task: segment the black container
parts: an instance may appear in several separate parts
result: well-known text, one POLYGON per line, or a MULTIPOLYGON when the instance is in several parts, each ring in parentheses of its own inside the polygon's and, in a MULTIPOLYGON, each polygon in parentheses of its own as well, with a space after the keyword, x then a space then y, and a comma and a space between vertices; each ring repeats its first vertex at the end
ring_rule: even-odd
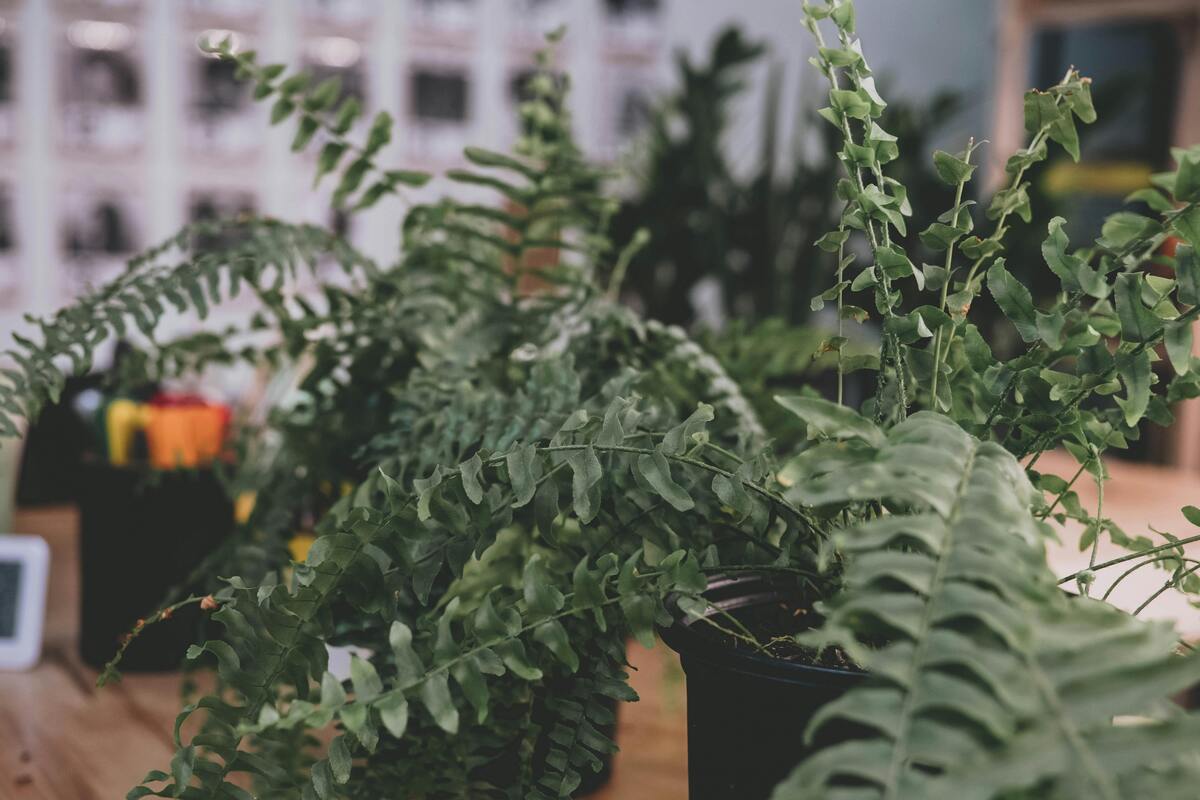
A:
MULTIPOLYGON (((183 584, 202 559, 213 551, 233 528, 233 510, 226 493, 211 470, 149 473, 137 470, 94 464, 83 467, 78 499, 80 514, 81 623, 80 644, 82 660, 99 670, 115 655, 121 636, 132 628, 137 620, 157 610, 170 590, 183 584)), ((180 610, 172 619, 148 627, 127 649, 121 663, 122 671, 160 671, 177 669, 189 644, 202 637, 204 621, 195 605, 180 610)))
MULTIPOLYGON (((816 666, 735 649, 704 622, 680 620, 660 631, 662 639, 680 654, 687 686, 689 800, 767 800, 773 788, 810 752, 803 742, 803 733, 816 710, 865 679, 865 672, 816 666)), ((712 578, 706 596, 717 609, 737 617, 752 616, 753 610, 781 602, 785 595, 779 584, 764 576, 744 575, 712 578)), ((848 734, 832 724, 824 730, 818 745, 848 734)))

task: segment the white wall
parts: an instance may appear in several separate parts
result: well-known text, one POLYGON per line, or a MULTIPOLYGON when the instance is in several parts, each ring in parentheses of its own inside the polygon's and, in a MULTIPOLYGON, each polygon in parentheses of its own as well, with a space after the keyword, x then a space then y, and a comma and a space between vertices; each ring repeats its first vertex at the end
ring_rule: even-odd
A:
MULTIPOLYGON (((17 141, 0 151, 0 173, 14 185, 22 291, 13 303, 0 298, 0 340, 6 342, 24 312, 45 313, 63 303, 59 216, 63 182, 96 170, 130 189, 145 207, 142 246, 164 239, 183 221, 183 203, 188 187, 214 182, 254 190, 261 210, 293 219, 311 213, 314 202, 307 188, 310 162, 285 151, 290 132, 264 130, 265 148, 250 162, 227 166, 198 163, 180 150, 185 122, 179 99, 189 62, 182 51, 201 23, 184 0, 134 0, 131 11, 113 12, 111 0, 30 0, 0 9, 16 45, 17 141), (107 18, 115 13, 136 27, 145 60, 146 144, 137 154, 102 162, 65 155, 56 139, 60 81, 58 53, 65 23, 74 18, 107 18)), ((604 26, 598 0, 560 0, 560 7, 541 21, 544 26, 561 18, 571 26, 563 52, 575 86, 574 113, 583 143, 593 154, 613 156, 611 108, 615 86, 631 77, 665 89, 674 79, 674 52, 681 48, 703 59, 716 32, 731 21, 741 24, 750 37, 767 40, 772 59, 786 69, 780 120, 794 120, 800 103, 822 105, 826 88, 806 59, 814 51, 795 0, 664 0, 665 10, 654 34, 621 45, 604 26)), ((987 136, 994 37, 993 7, 990 0, 859 0, 859 27, 869 61, 879 75, 891 78, 892 97, 923 98, 939 87, 949 86, 978 97, 952 131, 951 146, 970 135, 987 136)), ((478 115, 472 127, 475 141, 491 147, 505 147, 511 109, 504 94, 509 72, 533 46, 517 40, 519 0, 478 0, 477 31, 427 42, 417 30, 410 0, 380 0, 376 19, 358 32, 367 55, 373 104, 404 120, 405 67, 418 51, 453 51, 468 62, 481 99, 473 104, 478 115)), ((265 0, 250 33, 264 58, 295 61, 302 35, 324 33, 300 16, 298 0, 265 0)), ((757 156, 765 62, 754 73, 756 88, 739 114, 728 145, 743 164, 757 156)), ((385 258, 395 252, 400 204, 392 202, 362 221, 358 240, 371 254, 385 258)), ((410 164, 399 142, 388 153, 399 164, 437 168, 447 166, 410 164)))

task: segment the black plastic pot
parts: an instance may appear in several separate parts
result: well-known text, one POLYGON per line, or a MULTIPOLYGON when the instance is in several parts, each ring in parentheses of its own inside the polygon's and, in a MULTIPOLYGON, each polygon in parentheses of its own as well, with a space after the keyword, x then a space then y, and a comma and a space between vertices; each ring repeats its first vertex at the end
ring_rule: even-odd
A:
MULTIPOLYGON (((773 788, 809 753, 802 736, 815 711, 865 679, 863 672, 810 665, 736 649, 705 622, 679 620, 659 632, 663 640, 680 655, 687 686, 689 800, 767 800, 773 788)), ((756 575, 712 578, 705 596, 720 610, 746 622, 760 609, 785 600, 785 589, 768 577, 756 575)), ((825 727, 816 746, 843 738, 852 732, 833 725, 825 727)))
MULTIPOLYGON (((149 476, 137 470, 95 464, 85 466, 79 488, 81 597, 80 651, 83 661, 99 670, 115 655, 120 637, 131 629, 138 619, 156 611, 169 591, 185 582, 200 561, 214 550, 233 528, 233 508, 212 471, 179 471, 149 476)), ((188 646, 203 636, 204 619, 195 605, 180 610, 172 619, 148 627, 127 649, 121 663, 122 671, 164 671, 178 668, 188 646)))

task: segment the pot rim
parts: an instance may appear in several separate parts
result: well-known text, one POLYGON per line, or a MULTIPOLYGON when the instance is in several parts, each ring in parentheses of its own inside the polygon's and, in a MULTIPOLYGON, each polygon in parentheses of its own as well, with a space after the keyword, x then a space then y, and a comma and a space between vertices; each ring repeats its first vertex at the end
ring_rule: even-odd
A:
MULTIPOLYGON (((720 669, 772 680, 848 687, 862 681, 868 673, 858 669, 820 666, 739 650, 725 644, 715 637, 699 632, 694 627, 700 620, 687 620, 675 605, 673 597, 667 604, 674 618, 670 626, 659 626, 660 639, 683 658, 685 671, 688 660, 696 660, 720 669)), ((717 574, 710 577, 706 594, 717 610, 731 610, 765 603, 780 596, 780 592, 772 586, 769 576, 763 573, 740 573, 735 575, 717 574)))

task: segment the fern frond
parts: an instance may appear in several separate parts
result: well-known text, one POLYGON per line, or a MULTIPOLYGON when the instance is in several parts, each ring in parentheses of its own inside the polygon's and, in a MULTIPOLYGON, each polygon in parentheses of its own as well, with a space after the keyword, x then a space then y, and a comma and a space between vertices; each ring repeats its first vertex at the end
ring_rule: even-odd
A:
POLYGON ((2 354, 17 364, 0 375, 0 436, 16 436, 18 419, 33 419, 45 404, 56 402, 69 375, 88 371, 97 348, 110 337, 123 337, 133 328, 152 341, 156 328, 171 306, 177 311, 193 311, 203 319, 212 306, 237 295, 244 285, 254 291, 269 305, 277 288, 297 278, 302 265, 314 273, 322 256, 335 255, 347 271, 375 271, 374 264, 339 239, 314 226, 287 224, 268 218, 191 225, 144 255, 130 261, 124 274, 48 318, 27 318, 39 330, 41 342, 15 334, 16 347, 2 354), (226 232, 231 228, 238 233, 238 242, 226 250, 196 254, 191 247, 195 238, 226 232), (163 261, 174 252, 181 259, 171 264, 163 261))
MULTIPOLYGON (((604 758, 617 751, 617 747, 610 737, 615 725, 614 703, 635 701, 637 696, 627 684, 628 676, 624 670, 625 656, 623 643, 606 638, 594 639, 583 647, 580 670, 568 679, 555 681, 547 686, 542 704, 542 735, 547 751, 540 763, 535 765, 533 784, 527 800, 570 800, 585 775, 601 770, 604 758)), ((573 640, 587 642, 587 638, 578 637, 573 640)))
MULTIPOLYGON (((844 590, 824 606, 825 625, 809 639, 813 644, 841 646, 873 676, 871 682, 824 706, 809 725, 810 738, 834 719, 858 728, 859 735, 816 752, 776 789, 774 800, 862 798, 900 799, 1010 797, 1025 790, 1038 797, 1115 799, 1132 796, 1125 789, 1152 779, 1163 787, 1184 785, 1176 754, 1195 754, 1194 722, 1167 721, 1114 730, 1114 716, 1155 713, 1166 697, 1200 679, 1200 659, 1173 655, 1175 637, 1167 626, 1148 625, 1100 603, 1061 595, 1045 562, 1038 525, 1029 509, 1034 493, 1018 463, 999 445, 974 439, 944 417, 922 411, 889 431, 884 441, 870 444, 860 436, 836 446, 853 454, 832 459, 823 445, 798 459, 809 479, 792 494, 831 507, 878 498, 893 510, 834 536, 847 561, 844 590)), ((813 416, 809 426, 832 427, 828 420, 813 416)))

